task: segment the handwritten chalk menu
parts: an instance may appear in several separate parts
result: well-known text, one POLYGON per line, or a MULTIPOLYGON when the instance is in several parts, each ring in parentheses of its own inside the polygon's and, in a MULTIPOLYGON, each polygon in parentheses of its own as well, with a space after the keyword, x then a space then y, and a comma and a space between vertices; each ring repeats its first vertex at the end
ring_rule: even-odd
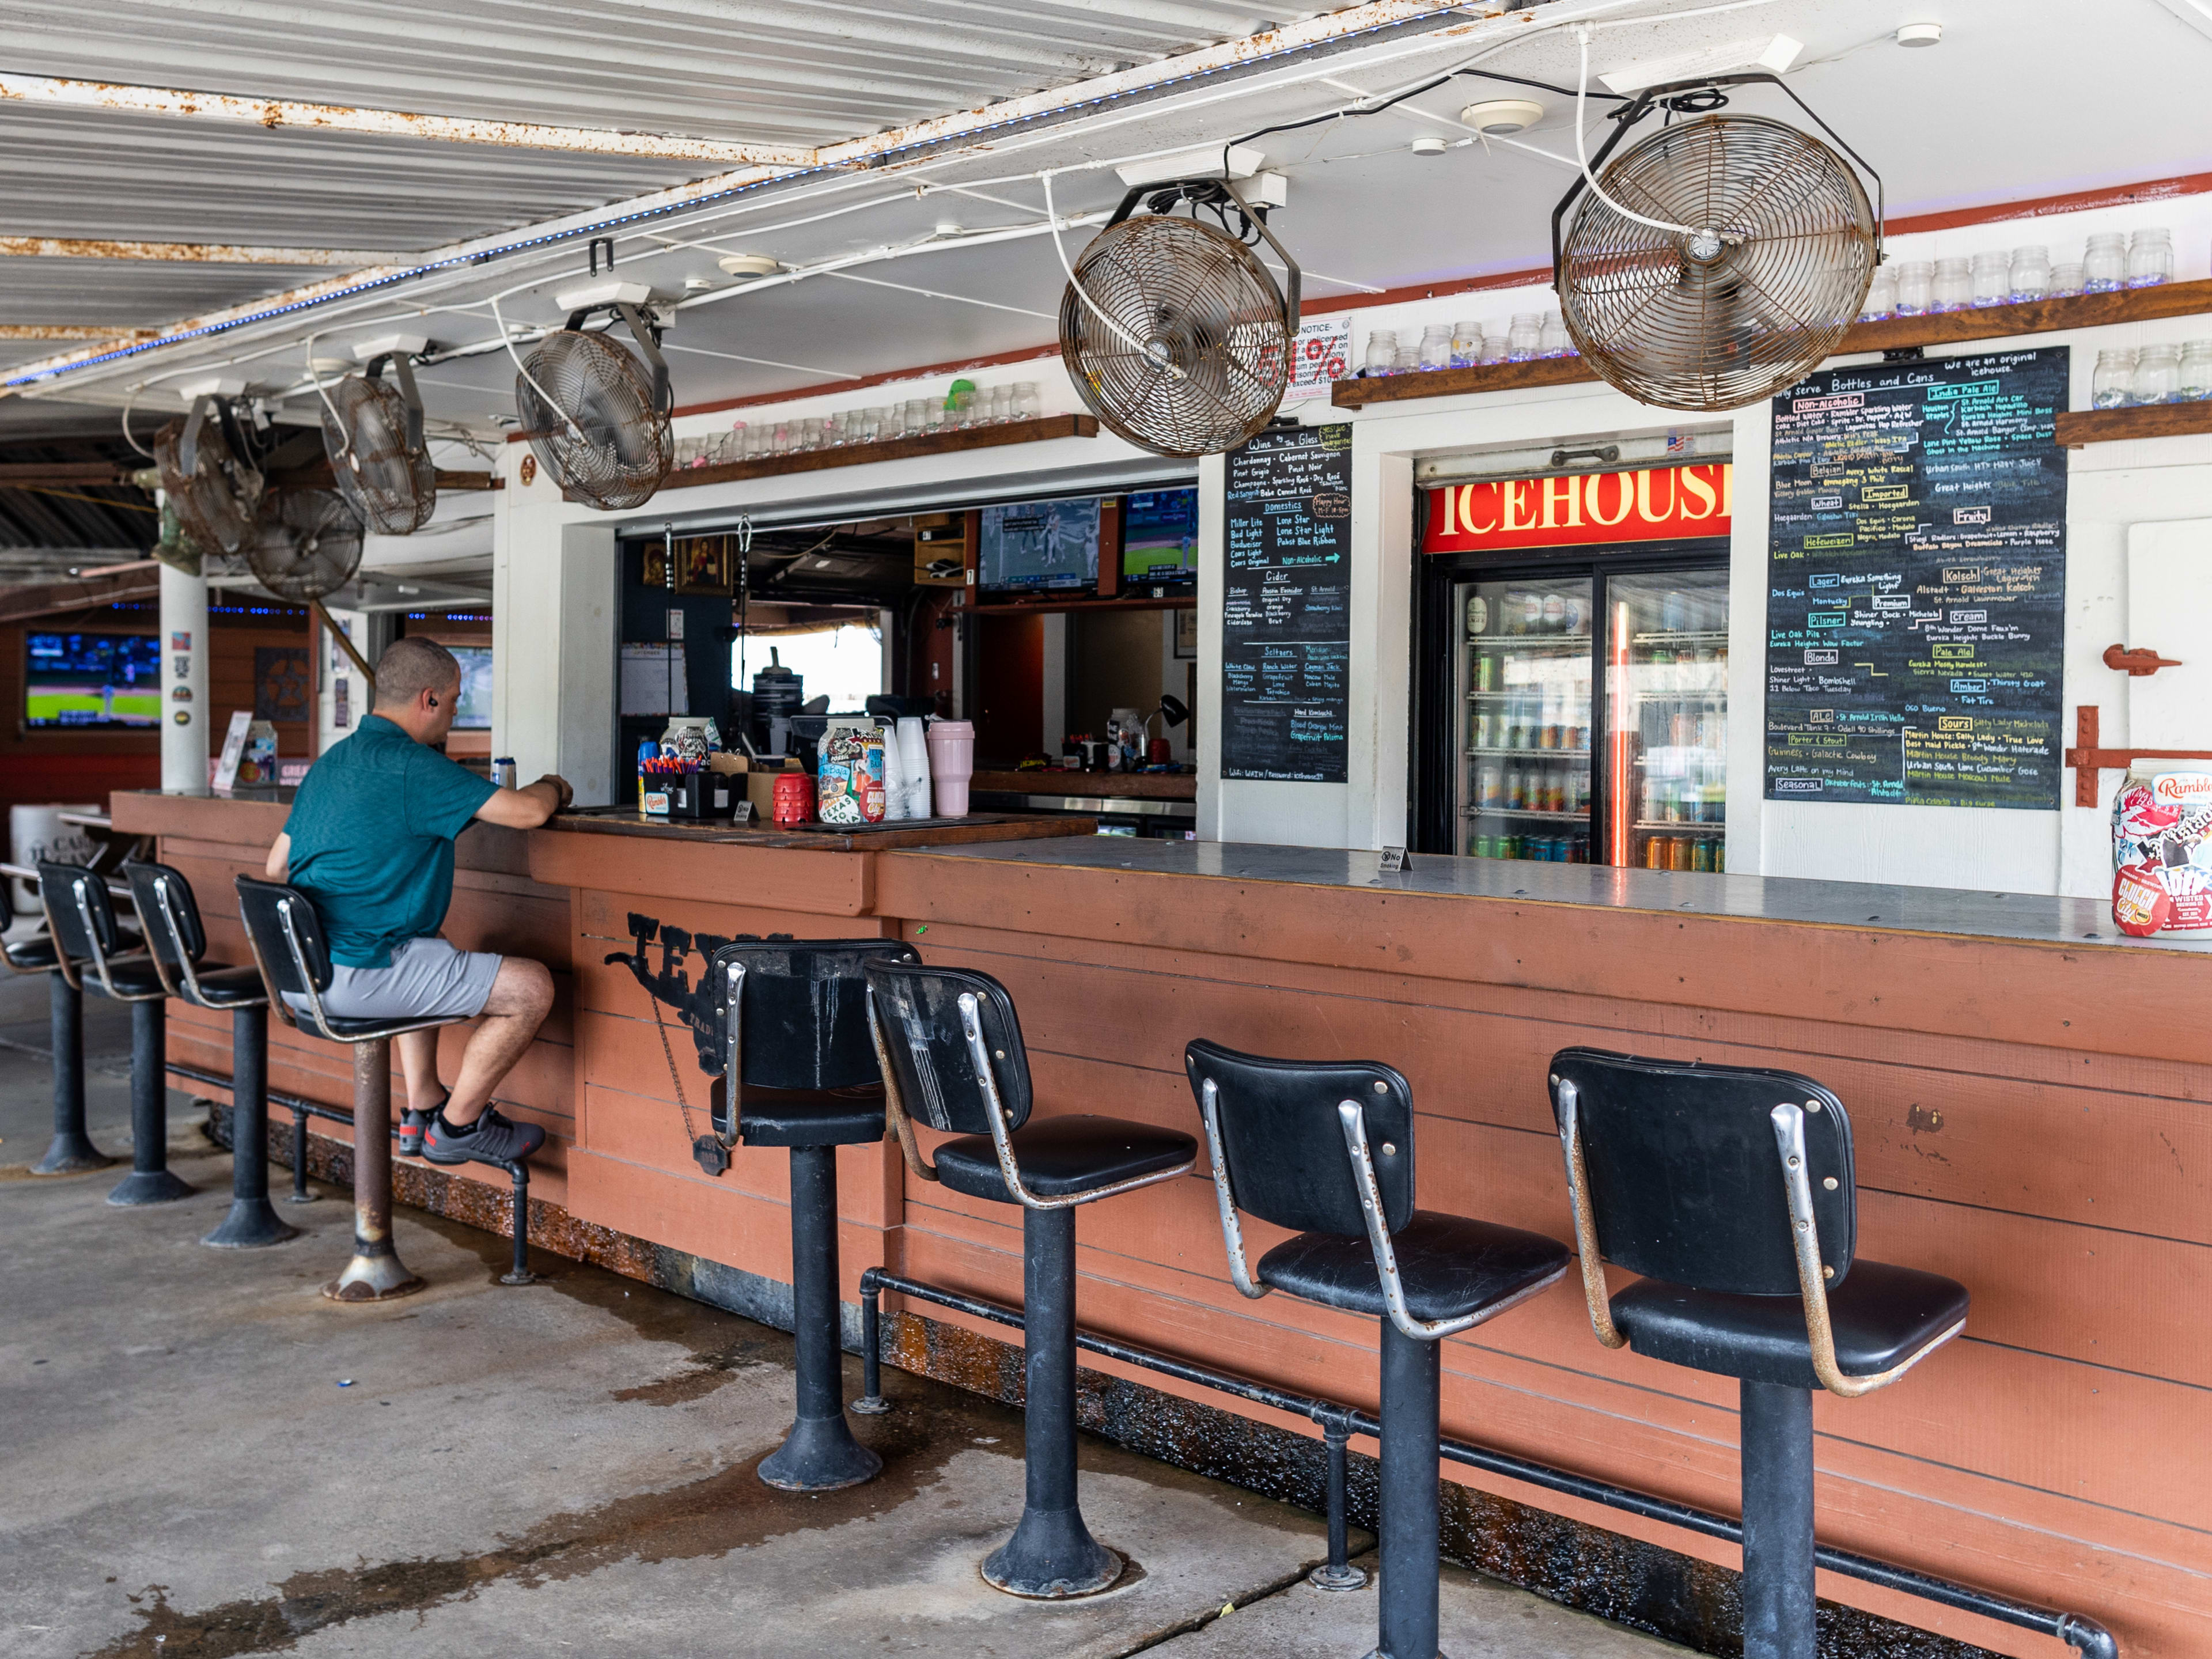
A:
POLYGON ((1822 371, 1774 399, 1765 793, 1768 799, 2056 810, 2062 761, 2061 706, 2067 465, 2054 440, 2054 414, 2067 406, 2069 350, 2060 348, 1822 371))
POLYGON ((1308 782, 1343 782, 1346 778, 1349 637, 1348 612, 1352 428, 1336 424, 1265 432, 1226 458, 1225 509, 1226 568, 1224 588, 1222 775, 1226 778, 1308 782))

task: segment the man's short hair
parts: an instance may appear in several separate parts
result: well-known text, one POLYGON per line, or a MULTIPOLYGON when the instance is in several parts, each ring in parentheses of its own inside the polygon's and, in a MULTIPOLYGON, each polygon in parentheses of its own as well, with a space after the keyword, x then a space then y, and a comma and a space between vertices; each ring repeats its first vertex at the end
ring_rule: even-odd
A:
POLYGON ((458 684, 460 672, 457 659, 444 647, 427 638, 402 637, 386 648, 376 664, 374 706, 378 708, 404 708, 412 705, 421 692, 443 690, 458 684))

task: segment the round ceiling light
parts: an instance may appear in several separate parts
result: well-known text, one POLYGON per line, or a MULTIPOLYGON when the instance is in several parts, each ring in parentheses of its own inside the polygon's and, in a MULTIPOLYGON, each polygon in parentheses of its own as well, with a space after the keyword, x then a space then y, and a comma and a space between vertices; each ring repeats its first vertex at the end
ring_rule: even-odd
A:
POLYGON ((1896 43, 1902 47, 1915 48, 1932 46, 1942 42, 1943 30, 1941 22, 1929 21, 1907 24, 1899 27, 1893 37, 1896 43))
POLYGON ((1540 103, 1526 99, 1505 99, 1483 101, 1465 106, 1459 116, 1463 124, 1478 133, 1509 136, 1531 127, 1542 118, 1546 110, 1540 103))
POLYGON ((726 256, 718 261, 719 268, 726 274, 736 276, 757 276, 773 274, 781 269, 780 262, 773 257, 762 254, 740 253, 726 256))
POLYGON ((1449 148, 1448 142, 1440 137, 1423 136, 1412 140, 1409 148, 1415 155, 1435 156, 1443 155, 1449 148))

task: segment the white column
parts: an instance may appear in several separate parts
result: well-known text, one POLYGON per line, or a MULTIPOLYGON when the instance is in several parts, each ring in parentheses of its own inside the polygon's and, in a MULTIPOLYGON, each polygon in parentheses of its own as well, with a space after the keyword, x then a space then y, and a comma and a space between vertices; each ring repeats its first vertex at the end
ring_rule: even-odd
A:
MULTIPOLYGON (((347 652, 328 630, 319 626, 316 630, 319 651, 317 755, 327 752, 331 745, 349 735, 374 705, 371 689, 347 652)), ((334 609, 329 616, 368 663, 374 665, 396 630, 391 617, 334 609)))
POLYGON ((569 781, 580 805, 611 803, 617 708, 617 557, 614 527, 604 522, 566 523, 557 497, 540 477, 535 489, 516 489, 512 467, 507 495, 522 499, 499 506, 494 569, 494 754, 514 757, 520 781, 556 771, 569 781))
POLYGON ((209 793, 210 713, 207 706, 209 636, 208 585, 204 578, 190 576, 165 564, 159 573, 159 622, 162 640, 162 704, 161 783, 163 790, 200 795, 209 793))

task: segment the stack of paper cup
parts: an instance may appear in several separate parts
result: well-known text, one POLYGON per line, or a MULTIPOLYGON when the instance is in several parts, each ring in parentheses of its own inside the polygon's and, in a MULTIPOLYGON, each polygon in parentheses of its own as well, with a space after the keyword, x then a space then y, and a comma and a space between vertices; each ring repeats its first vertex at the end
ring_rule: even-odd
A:
POLYGON ((898 755, 897 768, 902 778, 906 818, 926 819, 932 816, 930 762, 923 721, 920 717, 908 716, 899 718, 896 732, 898 755))

